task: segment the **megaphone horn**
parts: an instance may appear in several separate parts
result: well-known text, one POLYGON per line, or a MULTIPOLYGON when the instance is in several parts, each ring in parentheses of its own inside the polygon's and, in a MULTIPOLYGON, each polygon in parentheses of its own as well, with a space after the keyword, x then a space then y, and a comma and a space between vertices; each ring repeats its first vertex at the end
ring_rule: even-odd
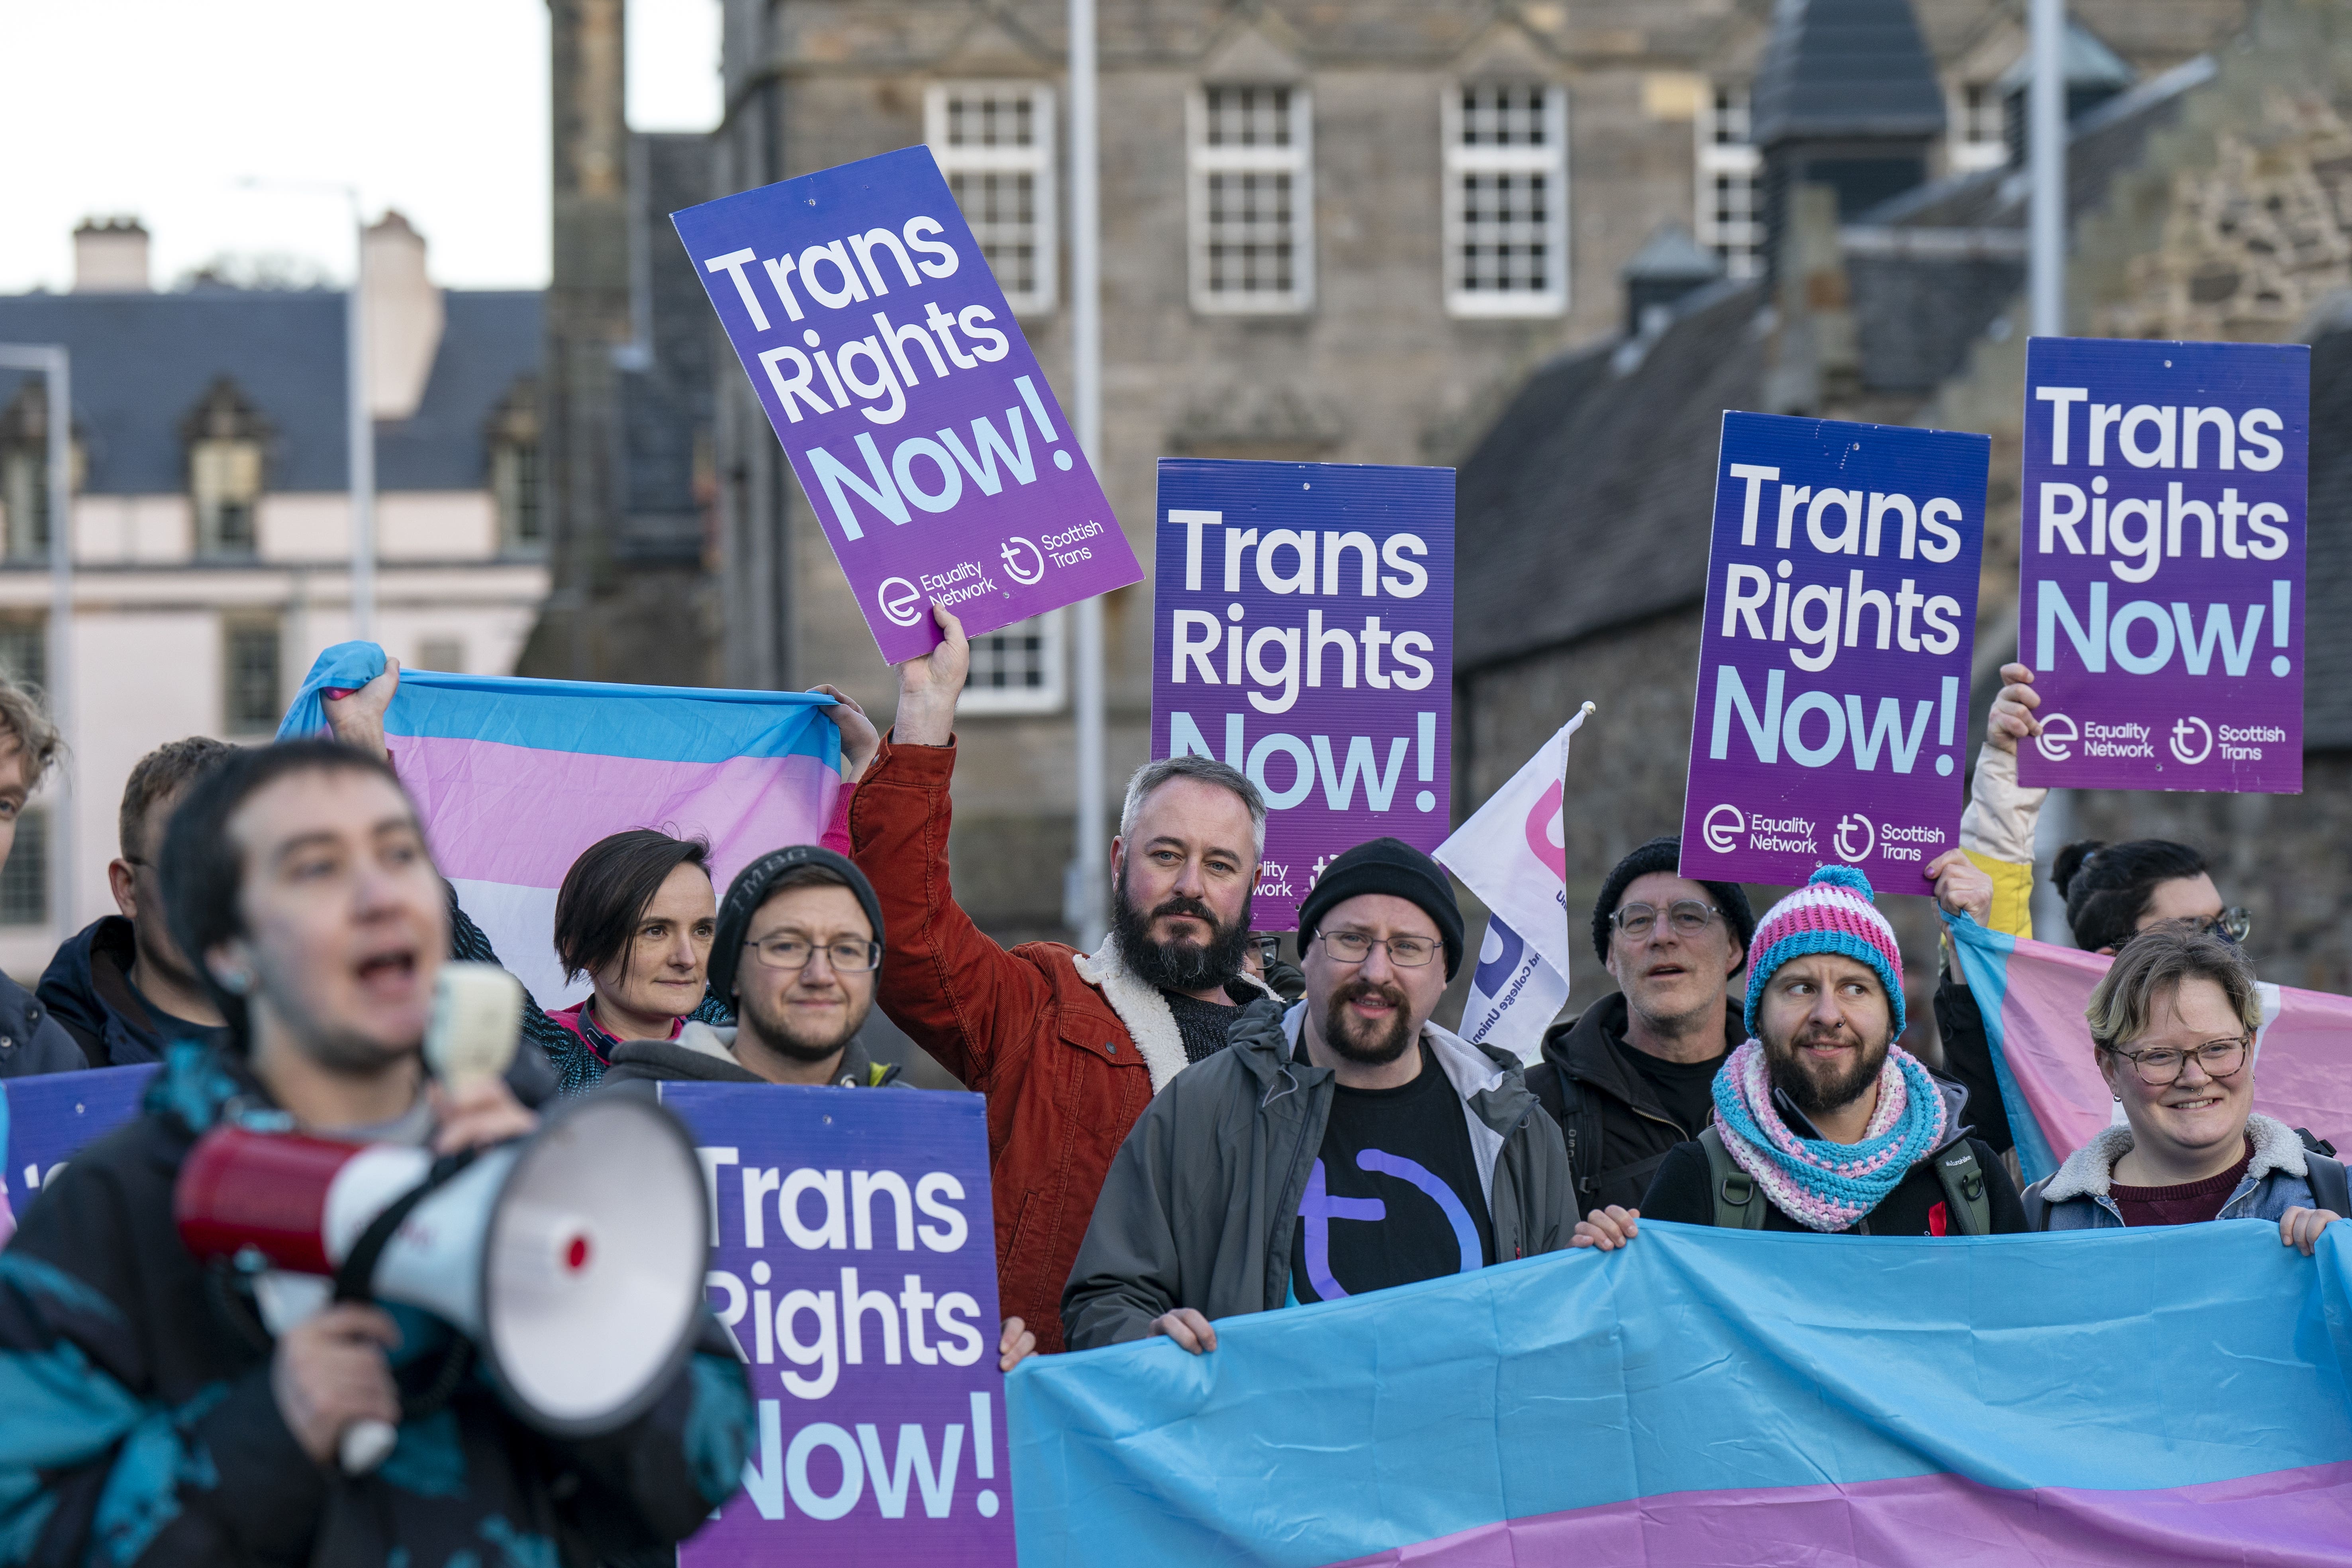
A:
POLYGON ((419 1307, 449 1322, 474 1342, 506 1401, 529 1424, 559 1437, 596 1435, 627 1424, 656 1400, 692 1348, 707 1263, 707 1205, 700 1166, 684 1126, 656 1104, 630 1097, 599 1096, 562 1102, 530 1138, 485 1151, 461 1168, 436 1167, 428 1151, 406 1146, 351 1144, 222 1124, 201 1138, 183 1167, 174 1199, 181 1239, 199 1259, 257 1254, 275 1269, 342 1277, 343 1292, 419 1307), (378 1224, 396 1204, 406 1212, 378 1224))

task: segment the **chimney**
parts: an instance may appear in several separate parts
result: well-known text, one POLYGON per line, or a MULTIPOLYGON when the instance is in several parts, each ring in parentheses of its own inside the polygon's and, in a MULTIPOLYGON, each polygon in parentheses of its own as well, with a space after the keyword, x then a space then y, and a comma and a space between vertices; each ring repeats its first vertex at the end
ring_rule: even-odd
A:
POLYGON ((1627 304, 1626 330, 1629 335, 1653 336, 1671 316, 1673 306, 1682 298, 1719 279, 1725 274, 1722 263, 1713 252, 1699 246, 1681 225, 1669 223, 1659 227, 1622 272, 1627 304))
POLYGON ((362 308, 366 336, 370 411, 376 420, 402 420, 413 416, 421 401, 442 337, 446 318, 443 292, 432 284, 426 270, 426 242, 399 212, 388 210, 381 220, 364 231, 365 287, 362 308))
POLYGON ((135 216, 121 216, 103 219, 87 218, 75 229, 75 293, 143 292, 150 290, 149 234, 135 216))
POLYGON ((1790 192, 1801 184, 1820 184, 1835 192, 1835 220, 1850 223, 1871 208, 1927 181, 1930 150, 1946 132, 1945 98, 1909 0, 1780 0, 1753 91, 1754 140, 1764 158, 1768 268, 1777 268, 1783 251, 1790 192))

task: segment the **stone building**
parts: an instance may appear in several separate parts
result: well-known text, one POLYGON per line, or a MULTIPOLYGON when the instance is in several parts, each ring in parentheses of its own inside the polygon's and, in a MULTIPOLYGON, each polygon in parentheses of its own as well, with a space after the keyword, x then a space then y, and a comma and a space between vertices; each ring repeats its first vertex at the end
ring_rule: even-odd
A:
MULTIPOLYGON (((116 852, 116 801, 135 760, 156 745, 194 732, 240 740, 269 737, 315 654, 351 635, 345 292, 149 286, 146 231, 131 221, 80 229, 74 291, 0 296, 0 342, 63 344, 70 353, 74 489, 68 516, 75 569, 69 765, 28 811, 0 879, 0 969, 29 981, 60 936, 112 910, 103 868, 116 852), (72 857, 74 907, 50 908, 46 867, 58 852, 72 857), (51 844, 47 806, 63 786, 74 791, 73 842, 51 844)), ((541 349, 539 293, 441 289, 430 281, 425 240, 395 212, 368 230, 365 312, 377 465, 377 639, 406 664, 444 670, 509 672, 548 590, 534 390, 541 349)), ((51 411, 40 376, 0 370, 0 668, 46 684, 51 504, 44 462, 51 411)))
MULTIPOLYGON (((1420 463, 1456 462, 1539 366, 1566 347, 1614 341, 1629 314, 1623 269, 1667 226, 1680 226, 1736 280, 1760 272, 1769 180, 1751 132, 1750 88, 1773 21, 1769 0, 1593 0, 1574 5, 1476 0, 1105 0, 1100 8, 1105 353, 1104 437, 1096 467, 1139 555, 1150 556, 1156 459, 1163 455, 1420 463)), ((937 153, 1047 370, 1066 393, 1069 353, 1062 226, 1064 5, 1046 0, 730 0, 724 45, 726 120, 716 136, 715 189, 733 191, 924 141, 937 153)), ((965 710, 954 855, 960 892, 997 935, 1059 934, 1074 796, 1063 626, 1052 616, 985 640, 965 710)), ((724 681, 757 686, 837 681, 886 718, 895 687, 740 374, 729 366, 717 413, 724 681)), ((2024 47, 2019 0, 1922 0, 1915 179, 1996 167, 2007 158, 2002 79, 2024 47)), ((2079 0, 2074 10, 2130 69, 2158 72, 2198 53, 2241 18, 2244 0, 2079 0)), ((1141 584, 1106 605, 1111 777, 1147 754, 1150 626, 1141 584)), ((1486 550, 1489 519, 1465 504, 1460 537, 1465 561, 1486 550)))
MULTIPOLYGON (((1457 774, 1472 802, 1495 789, 1579 700, 1595 699, 1602 712, 1578 738, 1576 806, 1565 819, 1574 904, 1628 846, 1680 824, 1720 411, 1740 407, 1979 431, 1992 437, 1991 482, 1978 631, 1974 733, 2016 640, 2026 181, 2013 167, 1949 173, 1854 214, 1833 185, 1793 186, 1775 233, 1776 279, 1701 288, 1623 341, 1559 354, 1531 377, 1463 466, 1463 514, 1487 520, 1489 549, 1458 577, 1457 774)), ((2171 11, 2175 44, 2195 41, 2195 26, 2231 24, 2183 60, 2118 27, 2105 41, 2140 73, 2127 87, 2077 92, 2068 137, 2074 331, 2314 343, 2305 793, 2298 796, 2105 793, 2054 799, 2044 819, 2046 857, 2063 836, 2177 837, 2206 847, 2227 897, 2255 914, 2251 951, 2268 979, 2333 990, 2352 988, 2352 891, 2340 848, 2352 826, 2352 703, 2343 690, 2352 642, 2352 456, 2339 437, 2352 409, 2352 216, 2344 116, 2352 102, 2352 16, 2311 0, 2262 0, 2250 18, 2171 11)), ((1932 950, 1933 914, 1926 900, 1889 900, 1916 968, 1932 950)), ((1806 135, 1839 139, 1837 93, 1821 92, 1806 135)), ((2069 76, 2111 74, 2110 51, 2069 50, 2069 76)), ((2085 28, 2129 21, 2075 6, 2085 28)), ((1608 979, 1588 968, 1577 976, 1586 998, 1608 979)), ((1791 32, 1774 47, 1823 48, 1791 32)))

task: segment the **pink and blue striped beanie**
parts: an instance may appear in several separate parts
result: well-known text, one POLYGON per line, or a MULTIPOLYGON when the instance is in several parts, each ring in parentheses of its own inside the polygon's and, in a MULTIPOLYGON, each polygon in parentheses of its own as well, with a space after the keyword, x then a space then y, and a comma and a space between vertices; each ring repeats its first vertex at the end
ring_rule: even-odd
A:
POLYGON ((1903 970, 1898 943, 1890 924, 1875 908, 1871 886, 1863 872, 1839 864, 1818 868, 1806 885, 1774 904, 1754 929, 1744 1022, 1750 1037, 1756 1037, 1759 1005, 1772 973, 1791 958, 1817 952, 1837 953, 1870 965, 1878 974, 1891 1005, 1894 1037, 1899 1039, 1906 1027, 1903 970))

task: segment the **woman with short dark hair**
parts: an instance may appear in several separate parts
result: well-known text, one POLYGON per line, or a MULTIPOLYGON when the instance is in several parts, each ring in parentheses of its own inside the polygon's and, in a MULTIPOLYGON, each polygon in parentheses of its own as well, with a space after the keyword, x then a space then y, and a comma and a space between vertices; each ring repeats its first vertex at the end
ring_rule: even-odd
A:
POLYGON ((2277 1221, 2282 1242, 2310 1255, 2320 1231, 2341 1215, 2346 1181, 2343 1166, 2305 1146, 2294 1130, 2253 1110, 2254 1043, 2262 1020, 2262 1004, 2252 970, 2236 945, 2186 919, 2151 926, 2127 941, 2093 994, 2085 1012, 2098 1065, 2127 1121, 2105 1130, 2025 1194, 2028 1216, 2037 1228, 2059 1230, 2184 1224, 2226 1217, 2277 1221))
POLYGON ((674 1038, 689 1017, 721 1024, 732 1021, 728 1008, 707 989, 708 967, 718 913, 707 840, 639 827, 612 835, 589 847, 569 868, 558 892, 552 941, 568 983, 586 978, 593 987, 589 998, 547 1016, 593 1058, 593 1064, 560 1062, 569 1085, 577 1066, 593 1081, 621 1040, 674 1038))

